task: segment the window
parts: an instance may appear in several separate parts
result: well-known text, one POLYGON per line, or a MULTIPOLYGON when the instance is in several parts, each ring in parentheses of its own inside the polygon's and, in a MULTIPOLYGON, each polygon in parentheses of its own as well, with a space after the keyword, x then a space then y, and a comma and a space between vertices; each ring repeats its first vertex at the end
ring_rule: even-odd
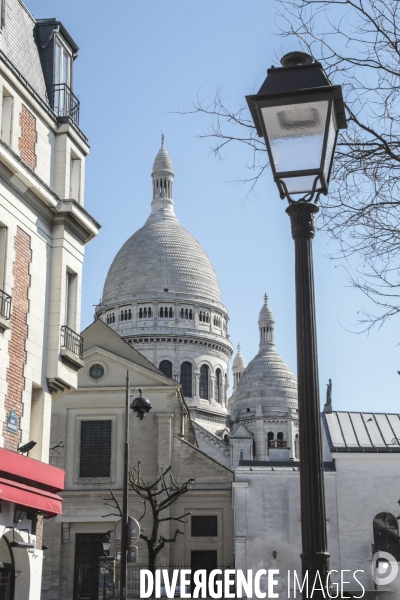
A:
POLYGON ((268 435, 268 447, 270 448, 275 447, 274 434, 273 432, 269 432, 268 435))
POLYGON ((106 478, 110 477, 111 465, 111 444, 112 420, 81 420, 81 427, 80 450, 80 457, 79 478, 90 478, 99 477, 106 478))
POLYGON ((182 387, 183 393, 185 397, 192 397, 192 366, 190 362, 185 362, 181 364, 180 375, 180 382, 182 387))
POLYGON ((2 140, 9 146, 11 146, 12 122, 13 98, 5 88, 3 88, 2 111, 2 115, 1 136, 2 140))
POLYGON ((200 369, 200 398, 207 399, 208 401, 209 397, 209 367, 206 365, 202 365, 200 369))
POLYGON ((172 379, 172 363, 168 360, 162 360, 158 368, 168 377, 172 379))
POLYGON ((7 227, 0 224, 0 290, 4 291, 5 287, 6 263, 6 256, 7 234, 7 227))
POLYGON ((163 317, 163 307, 160 308, 160 314, 159 312, 160 317, 163 317))
POLYGON ((71 87, 70 83, 71 79, 71 58, 65 47, 57 39, 55 46, 55 66, 54 81, 55 85, 54 102, 54 109, 57 114, 67 116, 69 112, 68 100, 69 96, 65 92, 64 86, 71 87))
POLYGON ((383 551, 388 550, 389 547, 395 546, 399 547, 400 552, 399 541, 399 533, 397 519, 391 513, 383 512, 375 516, 373 523, 373 530, 375 547, 374 552, 379 550, 383 551))
POLYGON ((80 183, 81 165, 81 161, 73 155, 71 153, 70 170, 70 198, 74 199, 79 202, 80 196, 80 183))
POLYGON ((139 310, 139 317, 140 319, 143 318, 143 311, 141 307, 139 310))
POLYGON ((217 516, 191 516, 191 537, 217 537, 218 533, 217 522, 217 516))
POLYGON ((214 391, 215 401, 220 403, 221 401, 221 370, 217 369, 215 374, 214 391))
POLYGON ((77 275, 73 273, 67 271, 66 276, 66 285, 65 308, 65 324, 71 329, 75 331, 76 327, 76 320, 77 290, 77 275))

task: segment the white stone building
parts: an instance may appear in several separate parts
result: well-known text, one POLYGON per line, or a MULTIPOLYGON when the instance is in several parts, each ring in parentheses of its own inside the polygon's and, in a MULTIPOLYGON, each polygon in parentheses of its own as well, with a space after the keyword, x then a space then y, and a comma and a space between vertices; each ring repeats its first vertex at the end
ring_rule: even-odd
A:
POLYGON ((78 125, 79 103, 72 92, 73 63, 79 49, 63 25, 55 19, 35 20, 20 0, 2 0, 0 6, 0 361, 0 499, 0 597, 9 600, 38 600, 40 595, 42 564, 42 520, 62 512, 61 499, 56 493, 64 488, 64 472, 49 464, 51 406, 54 399, 77 387, 77 370, 82 367, 80 323, 81 277, 85 243, 97 235, 99 224, 84 210, 84 176, 88 142, 78 125))
POLYGON ((100 318, 168 376, 180 382, 193 418, 208 429, 215 432, 224 428, 227 414, 228 364, 233 350, 228 334, 228 313, 221 301, 218 280, 208 256, 200 245, 180 224, 174 212, 173 191, 174 172, 171 160, 163 143, 155 159, 152 172, 152 193, 151 212, 144 226, 132 235, 117 254, 110 268, 105 282, 101 304, 96 309, 96 318, 100 318))
MULTIPOLYGON (((191 491, 184 495, 160 516, 167 517, 188 514, 186 524, 168 520, 162 524, 159 533, 171 539, 177 527, 182 533, 174 543, 167 543, 159 555, 158 562, 163 565, 199 568, 214 568, 233 565, 233 515, 231 500, 232 471, 203 452, 198 447, 188 407, 179 382, 166 376, 147 359, 99 319, 82 332, 85 366, 79 373, 78 389, 56 401, 53 406, 52 429, 54 438, 64 442, 64 448, 52 452, 53 464, 66 471, 66 485, 63 494, 63 514, 45 524, 44 539, 49 546, 44 568, 42 598, 46 600, 96 599, 103 596, 102 581, 99 590, 99 562, 103 555, 102 543, 108 531, 113 529, 119 518, 105 503, 103 496, 110 496, 110 487, 121 504, 123 482, 125 414, 125 380, 129 370, 131 391, 143 386, 145 396, 152 402, 152 409, 142 422, 131 411, 129 431, 130 454, 128 463, 135 465, 141 460, 142 475, 149 484, 158 478, 157 468, 171 466, 171 472, 180 483, 195 478, 191 491)), ((137 565, 128 565, 128 597, 139 596, 137 565)), ((135 492, 129 491, 129 514, 138 520, 143 513, 143 505, 135 492)), ((147 549, 143 540, 138 540, 138 564, 147 566, 147 549)), ((118 597, 117 578, 106 582, 106 597, 118 597)), ((146 515, 141 525, 148 534, 152 527, 151 511, 148 505, 146 515)), ((111 552, 114 556, 115 546, 113 538, 111 552)))

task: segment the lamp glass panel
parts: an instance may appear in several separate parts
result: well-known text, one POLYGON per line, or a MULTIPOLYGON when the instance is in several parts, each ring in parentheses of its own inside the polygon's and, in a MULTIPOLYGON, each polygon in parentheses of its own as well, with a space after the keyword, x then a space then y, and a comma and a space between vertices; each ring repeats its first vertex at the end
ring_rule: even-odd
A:
POLYGON ((327 142, 326 153, 323 171, 326 182, 328 183, 328 179, 330 171, 331 164, 333 159, 333 155, 335 147, 337 128, 334 112, 332 109, 331 115, 328 133, 327 142))
MULTIPOLYGON (((278 106, 264 107, 261 110, 273 159, 276 174, 291 171, 299 171, 313 169, 320 169, 323 149, 324 137, 329 100, 317 101, 278 106)), ((305 181, 300 186, 304 187, 305 181)))
MULTIPOLYGON (((311 191, 313 187, 316 175, 306 175, 308 176, 287 177, 283 177, 282 180, 286 185, 287 189, 290 194, 301 193, 307 193, 311 191)), ((319 181, 316 189, 320 189, 319 181)))

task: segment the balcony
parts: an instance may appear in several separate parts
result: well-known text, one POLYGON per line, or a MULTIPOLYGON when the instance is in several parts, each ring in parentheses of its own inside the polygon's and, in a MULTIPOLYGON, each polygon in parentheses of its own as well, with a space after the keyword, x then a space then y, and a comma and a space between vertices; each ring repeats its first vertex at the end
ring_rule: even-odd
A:
POLYGON ((66 83, 61 83, 59 84, 54 84, 53 89, 53 109, 61 121, 71 119, 75 124, 79 126, 79 118, 80 102, 66 83))
POLYGON ((71 363, 71 365, 77 370, 83 366, 83 338, 69 327, 65 325, 61 327, 61 348, 60 352, 63 362, 71 363))
POLYGON ((9 329, 11 325, 10 321, 11 309, 11 297, 2 290, 0 290, 0 332, 3 333, 7 329, 9 329))

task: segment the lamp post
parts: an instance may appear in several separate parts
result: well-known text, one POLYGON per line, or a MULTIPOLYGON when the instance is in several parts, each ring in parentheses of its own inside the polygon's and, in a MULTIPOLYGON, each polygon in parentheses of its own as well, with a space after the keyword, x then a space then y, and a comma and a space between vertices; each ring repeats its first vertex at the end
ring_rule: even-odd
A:
MULTIPOLYGON (((125 425, 124 463, 123 490, 122 523, 121 540, 120 584, 119 596, 120 600, 126 600, 126 576, 128 525, 128 485, 129 463, 129 399, 130 395, 129 390, 129 385, 130 381, 129 374, 127 370, 126 381, 125 425)), ((150 401, 142 395, 143 391, 141 388, 135 388, 139 390, 140 396, 133 400, 130 407, 138 415, 136 416, 142 421, 145 415, 151 410, 152 406, 150 401)))
POLYGON ((107 559, 109 555, 111 545, 109 532, 107 533, 105 538, 102 544, 103 545, 103 549, 105 560, 105 566, 103 574, 103 600, 106 600, 106 586, 107 564, 107 559))
MULTIPOLYGON (((319 389, 316 332, 312 243, 315 233, 315 216, 319 209, 316 204, 321 193, 327 194, 338 130, 346 127, 341 87, 331 85, 320 64, 307 54, 300 52, 292 52, 281 59, 282 68, 271 68, 258 93, 246 98, 259 136, 264 137, 275 182, 282 199, 286 198, 289 203, 286 211, 290 218, 295 248, 296 315, 299 421, 302 550, 301 554, 303 578, 308 574, 309 586, 321 587, 320 579, 324 588, 328 587, 329 557, 327 546, 323 465, 321 439, 319 389)), ((314 600, 326 598, 326 592, 314 590, 314 600)))

